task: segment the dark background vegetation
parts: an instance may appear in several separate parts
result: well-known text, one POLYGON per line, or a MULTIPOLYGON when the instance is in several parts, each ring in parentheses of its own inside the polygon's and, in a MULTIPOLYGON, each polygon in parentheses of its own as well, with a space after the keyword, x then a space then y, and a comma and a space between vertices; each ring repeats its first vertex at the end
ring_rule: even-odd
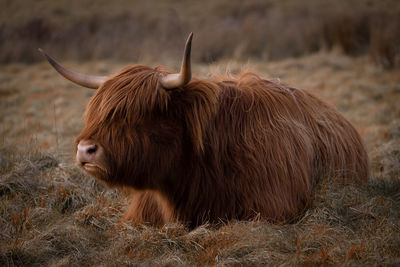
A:
POLYGON ((387 68, 399 67, 400 63, 400 6, 398 0, 345 0, 329 1, 307 0, 302 1, 254 0, 249 1, 233 0, 216 1, 212 0, 194 1, 171 0, 167 1, 154 0, 140 1, 119 0, 115 1, 96 0, 68 1, 23 1, 1 0, 0 49, 0 62, 32 62, 41 60, 35 49, 41 46, 59 58, 76 60, 109 59, 132 61, 165 57, 180 56, 181 48, 189 32, 195 32, 194 60, 207 63, 222 59, 250 59, 273 60, 304 55, 321 50, 337 49, 348 55, 355 56, 368 54, 375 62, 387 68))
POLYGON ((339 0, 269 1, 209 0, 198 1, 170 0, 77 0, 0 0, 0 266, 301 266, 400 266, 400 32, 400 2, 396 0, 339 0), (205 224, 192 231, 179 224, 166 225, 158 228, 144 225, 134 226, 120 221, 129 203, 130 193, 108 188, 79 169, 74 160, 74 140, 84 126, 83 117, 85 107, 95 91, 80 87, 60 77, 36 50, 42 47, 66 66, 83 73, 109 75, 129 64, 161 65, 174 69, 180 64, 183 46, 189 32, 194 32, 193 49, 193 75, 202 78, 235 73, 248 69, 267 79, 276 80, 308 91, 337 108, 355 127, 364 141, 371 163, 371 177, 365 185, 342 184, 342 177, 322 177, 313 192, 311 205, 299 220, 290 224, 276 225, 262 220, 230 222, 216 226, 205 224))

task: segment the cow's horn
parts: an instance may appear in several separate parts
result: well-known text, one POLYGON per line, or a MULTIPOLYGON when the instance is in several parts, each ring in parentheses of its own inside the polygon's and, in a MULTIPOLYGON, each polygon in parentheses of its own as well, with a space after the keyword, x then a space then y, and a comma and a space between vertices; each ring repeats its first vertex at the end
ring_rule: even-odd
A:
POLYGON ((51 57, 45 52, 40 48, 38 50, 45 56, 48 61, 55 69, 58 72, 67 79, 79 85, 89 88, 96 89, 102 85, 105 81, 107 78, 107 76, 92 76, 79 73, 69 70, 60 65, 56 60, 51 57))
POLYGON ((172 89, 177 88, 183 86, 188 83, 191 79, 191 64, 190 60, 191 52, 191 45, 193 34, 191 32, 186 42, 183 59, 182 62, 180 73, 170 74, 167 75, 162 78, 160 82, 163 87, 167 89, 172 89))

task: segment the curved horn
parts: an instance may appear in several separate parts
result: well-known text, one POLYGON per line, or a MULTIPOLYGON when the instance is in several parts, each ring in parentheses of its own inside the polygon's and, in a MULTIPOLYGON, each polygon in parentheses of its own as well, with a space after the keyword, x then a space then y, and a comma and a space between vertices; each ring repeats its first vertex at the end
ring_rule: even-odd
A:
POLYGON ((190 61, 191 51, 191 46, 193 34, 191 32, 186 42, 183 59, 182 62, 180 73, 170 74, 167 75, 162 78, 160 82, 163 87, 167 89, 172 89, 183 86, 191 81, 191 65, 190 61))
POLYGON ((107 78, 107 76, 92 76, 79 73, 69 70, 60 65, 56 60, 51 57, 45 52, 40 48, 38 50, 45 56, 48 61, 55 69, 58 72, 67 79, 77 84, 88 88, 97 89, 100 85, 104 83, 107 78))

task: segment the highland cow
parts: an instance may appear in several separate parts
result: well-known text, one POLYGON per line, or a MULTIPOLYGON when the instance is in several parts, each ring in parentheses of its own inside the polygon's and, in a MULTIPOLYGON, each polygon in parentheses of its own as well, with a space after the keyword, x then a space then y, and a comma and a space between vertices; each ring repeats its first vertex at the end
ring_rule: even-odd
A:
POLYGON ((76 139, 76 157, 79 165, 90 174, 111 186, 129 187, 134 190, 132 202, 124 218, 137 224, 146 223, 159 225, 179 221, 192 228, 206 222, 212 223, 234 219, 245 220, 256 217, 277 223, 288 222, 298 217, 309 203, 313 186, 320 177, 329 176, 341 177, 345 181, 364 182, 368 176, 368 158, 359 135, 349 122, 332 107, 306 91, 261 78, 254 73, 246 73, 237 78, 192 79, 190 65, 192 33, 187 40, 180 73, 174 74, 160 67, 154 68, 138 65, 126 67, 116 74, 108 77, 88 76, 67 70, 45 53, 41 51, 58 72, 68 79, 80 85, 97 89, 87 107, 85 128, 76 139))

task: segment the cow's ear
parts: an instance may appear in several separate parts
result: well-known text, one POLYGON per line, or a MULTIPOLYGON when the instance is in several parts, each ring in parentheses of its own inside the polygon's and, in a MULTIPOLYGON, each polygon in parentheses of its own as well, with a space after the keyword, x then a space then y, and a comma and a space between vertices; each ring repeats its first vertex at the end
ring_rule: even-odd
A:
POLYGON ((219 91, 216 83, 205 80, 198 80, 196 79, 184 87, 182 91, 176 93, 180 95, 179 98, 183 99, 184 106, 182 114, 183 114, 187 131, 191 138, 194 145, 195 150, 200 153, 204 151, 204 141, 211 122, 215 117, 218 105, 218 93, 219 91))

